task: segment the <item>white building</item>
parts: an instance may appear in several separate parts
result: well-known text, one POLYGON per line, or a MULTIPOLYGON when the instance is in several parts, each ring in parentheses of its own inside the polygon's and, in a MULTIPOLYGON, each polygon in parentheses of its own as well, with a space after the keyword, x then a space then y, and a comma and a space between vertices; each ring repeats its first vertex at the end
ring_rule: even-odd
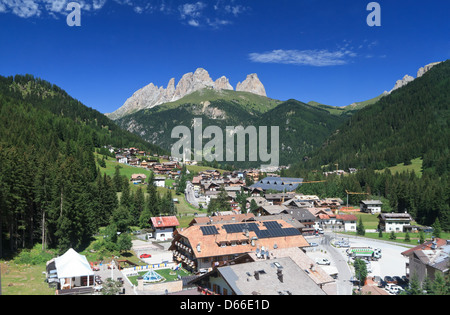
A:
POLYGON ((94 285, 94 273, 90 265, 85 256, 79 254, 71 248, 65 254, 47 262, 47 275, 56 275, 58 280, 57 287, 58 290, 67 291, 80 288, 88 288, 92 289, 94 285))
POLYGON ((329 230, 339 232, 339 231, 346 232, 355 232, 357 224, 357 217, 354 215, 345 215, 323 214, 318 214, 318 219, 319 226, 315 225, 316 229, 321 228, 325 230, 329 230))
POLYGON ((410 214, 406 213, 383 213, 378 216, 380 228, 386 232, 404 232, 404 226, 409 225, 413 220, 410 214))
POLYGON ((155 177, 153 180, 154 185, 157 187, 163 187, 164 189, 165 185, 165 182, 166 178, 164 177, 155 177))
POLYGON ((174 216, 168 216, 166 217, 152 217, 151 219, 152 227, 154 230, 154 238, 158 241, 165 241, 173 238, 173 234, 177 227, 178 226, 180 225, 178 219, 174 216))
POLYGON ((360 202, 360 211, 362 212, 374 214, 381 213, 382 202, 379 200, 364 200, 360 202))

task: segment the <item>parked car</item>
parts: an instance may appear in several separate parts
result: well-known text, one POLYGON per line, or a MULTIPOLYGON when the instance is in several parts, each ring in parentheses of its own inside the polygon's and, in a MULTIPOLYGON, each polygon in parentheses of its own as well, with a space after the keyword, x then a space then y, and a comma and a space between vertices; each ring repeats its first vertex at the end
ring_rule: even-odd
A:
POLYGON ((140 257, 141 259, 146 258, 151 258, 151 255, 149 254, 144 254, 140 255, 140 257))
POLYGON ((396 284, 395 280, 390 276, 385 276, 384 279, 385 282, 389 284, 396 284))
POLYGON ((308 244, 312 247, 314 247, 318 246, 318 243, 312 242, 308 244))
POLYGON ((324 259, 324 258, 322 259, 317 259, 316 262, 318 265, 330 265, 331 263, 328 259, 324 259))
POLYGON ((341 241, 336 242, 335 244, 337 247, 341 247, 345 248, 350 247, 350 244, 346 241, 341 240, 341 241))
POLYGON ((395 294, 396 295, 403 291, 403 290, 400 286, 396 285, 393 285, 389 287, 387 291, 392 294, 395 294))
POLYGON ((409 279, 405 276, 400 277, 402 278, 403 282, 405 285, 409 283, 409 279))
POLYGON ((403 280, 400 276, 394 276, 393 278, 396 284, 400 285, 404 285, 405 284, 403 280))

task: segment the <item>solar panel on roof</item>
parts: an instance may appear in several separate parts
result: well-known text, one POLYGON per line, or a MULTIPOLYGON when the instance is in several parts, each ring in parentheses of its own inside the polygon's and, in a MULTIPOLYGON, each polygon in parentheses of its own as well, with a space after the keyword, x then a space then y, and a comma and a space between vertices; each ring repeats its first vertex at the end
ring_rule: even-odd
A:
MULTIPOLYGON (((297 229, 293 228, 283 228, 281 224, 276 221, 268 221, 262 223, 267 229, 260 230, 258 225, 255 223, 249 223, 229 224, 223 225, 223 227, 227 233, 241 233, 245 230, 253 231, 259 239, 277 237, 301 235, 301 234, 297 229)), ((216 229, 214 234, 209 231, 208 232, 212 234, 205 234, 203 235, 219 234, 216 229)), ((208 228, 216 228, 213 226, 207 227, 208 228)))
POLYGON ((280 229, 281 227, 281 226, 278 222, 274 221, 269 221, 267 222, 263 222, 263 225, 268 229, 280 229))
POLYGON ((254 223, 241 223, 239 224, 231 224, 223 225, 223 226, 227 233, 238 233, 243 231, 247 229, 250 231, 255 231, 259 229, 257 225, 254 223))
POLYGON ((200 228, 204 236, 205 235, 212 235, 219 234, 215 226, 201 226, 200 228))

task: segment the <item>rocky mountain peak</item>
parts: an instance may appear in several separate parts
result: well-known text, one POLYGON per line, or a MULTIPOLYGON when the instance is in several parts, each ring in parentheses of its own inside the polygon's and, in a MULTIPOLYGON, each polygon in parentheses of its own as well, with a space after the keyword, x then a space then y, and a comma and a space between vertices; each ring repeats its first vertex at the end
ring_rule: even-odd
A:
MULTIPOLYGON (((406 85, 415 80, 415 78, 409 75, 405 75, 402 79, 397 81, 393 89, 389 92, 384 92, 388 94, 389 94, 398 89, 406 85)), ((421 77, 432 68, 437 65, 441 63, 442 62, 434 62, 420 68, 417 73, 417 78, 421 77)))
POLYGON ((237 84, 236 91, 244 91, 252 93, 263 96, 267 97, 266 92, 264 86, 259 79, 256 73, 253 74, 249 74, 246 79, 242 83, 240 82, 237 84))
MULTIPOLYGON (((175 86, 175 78, 170 79, 166 89, 159 87, 152 83, 135 92, 124 104, 121 108, 110 114, 105 114, 112 119, 117 119, 137 111, 144 109, 149 109, 162 104, 176 101, 196 91, 206 88, 212 88, 216 90, 234 90, 227 77, 223 76, 213 81, 206 69, 198 68, 194 73, 190 72, 183 75, 179 82, 175 86)), ((244 82, 238 84, 236 90, 248 92, 264 96, 266 96, 266 90, 256 74, 249 74, 244 82)))

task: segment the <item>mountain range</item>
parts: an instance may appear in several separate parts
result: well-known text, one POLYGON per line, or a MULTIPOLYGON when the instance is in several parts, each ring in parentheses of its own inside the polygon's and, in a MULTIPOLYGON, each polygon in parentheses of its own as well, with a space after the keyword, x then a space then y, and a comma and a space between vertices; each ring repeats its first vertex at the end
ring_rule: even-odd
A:
POLYGON ((109 116, 122 128, 138 135, 147 141, 168 151, 175 141, 171 136, 171 131, 177 126, 192 126, 193 118, 202 118, 204 128, 213 125, 225 129, 226 126, 280 126, 280 160, 282 164, 294 163, 320 149, 330 136, 339 132, 340 126, 345 124, 355 114, 361 110, 378 103, 385 98, 423 76, 440 62, 427 65, 419 69, 416 79, 410 76, 405 80, 397 81, 394 88, 389 92, 385 92, 367 101, 356 102, 345 107, 339 107, 321 104, 313 101, 306 104, 297 100, 280 101, 268 98, 264 86, 256 74, 249 74, 243 83, 238 83, 235 91, 225 76, 213 81, 205 69, 199 68, 193 73, 185 74, 175 87, 175 79, 171 79, 166 89, 151 84, 139 90, 120 108, 109 116))
MULTIPOLYGON (((157 86, 152 83, 138 90, 117 110, 110 114, 105 114, 112 119, 118 119, 143 109, 149 109, 162 104, 167 103, 174 102, 192 93, 205 88, 211 88, 217 91, 226 90, 235 90, 229 82, 229 79, 223 76, 214 81, 206 70, 202 68, 198 68, 193 74, 192 72, 184 74, 178 83, 175 88, 175 78, 171 78, 166 88, 157 86)), ((236 91, 247 92, 262 96, 267 96, 264 86, 261 82, 256 74, 249 74, 243 82, 239 82, 236 87, 236 91)))
POLYGON ((420 158, 423 162, 423 171, 440 175, 447 173, 450 169, 449 141, 450 137, 450 61, 440 62, 419 70, 418 77, 381 98, 375 103, 360 109, 326 139, 322 147, 311 153, 311 158, 305 163, 299 162, 295 168, 317 169, 327 164, 331 169, 337 162, 341 168, 363 168, 382 169, 402 163, 410 164, 412 159, 420 158))

